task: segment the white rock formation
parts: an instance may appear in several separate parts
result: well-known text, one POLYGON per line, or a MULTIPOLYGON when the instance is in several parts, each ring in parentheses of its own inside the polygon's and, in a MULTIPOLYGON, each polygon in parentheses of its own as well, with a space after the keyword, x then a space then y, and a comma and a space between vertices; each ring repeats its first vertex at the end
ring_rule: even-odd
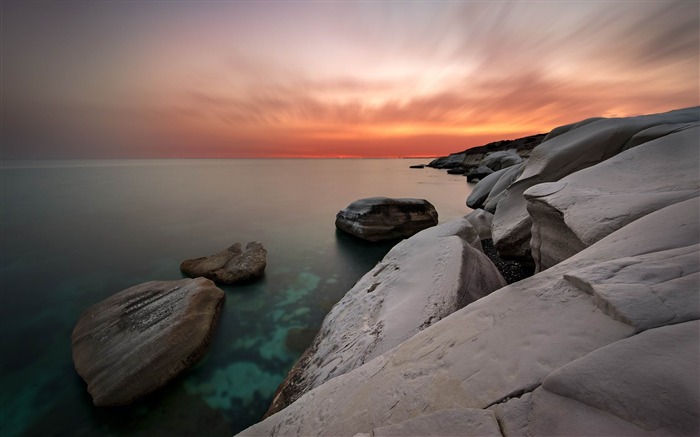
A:
POLYGON ((698 373, 700 333, 696 320, 698 287, 699 201, 698 197, 657 210, 625 226, 563 262, 532 277, 503 288, 467 306, 351 372, 332 379, 308 393, 282 411, 244 431, 241 435, 352 435, 374 431, 420 417, 427 422, 438 410, 489 409, 497 416, 502 429, 516 434, 551 435, 698 434, 698 373), (659 298, 665 315, 650 317, 648 313, 653 298, 659 298), (670 323, 675 325, 644 329, 670 323))
POLYGON ((467 206, 473 209, 482 208, 492 189, 497 183, 502 175, 511 168, 506 169, 503 169, 490 174, 480 180, 472 190, 466 201, 467 206))
POLYGON ((510 149, 501 151, 490 152, 485 155, 480 164, 481 166, 485 166, 495 171, 515 165, 523 162, 523 158, 519 155, 515 149, 510 149))
POLYGON ((502 256, 521 257, 530 257, 530 233, 531 221, 526 208, 526 201, 522 194, 529 188, 540 183, 557 181, 570 174, 601 162, 621 152, 635 135, 654 126, 670 124, 690 123, 700 121, 700 108, 688 108, 659 114, 625 118, 587 120, 568 127, 559 128, 564 133, 553 131, 549 138, 534 149, 524 166, 521 176, 506 189, 498 204, 492 227, 494 244, 502 256))
POLYGON ((482 209, 477 209, 467 215, 463 218, 470 223, 477 234, 480 240, 484 240, 491 239, 491 226, 493 218, 493 214, 489 212, 482 209))
POLYGON ((303 393, 333 378, 348 372, 380 355, 453 312, 505 285, 505 281, 492 263, 481 251, 480 240, 468 221, 462 218, 423 231, 397 245, 337 303, 326 317, 313 344, 291 371, 276 395, 271 412, 282 408, 303 393))
MULTIPOLYGON (((528 212, 532 222, 530 247, 538 271, 548 268, 589 246, 612 232, 648 213, 698 195, 700 188, 700 148, 698 143, 700 136, 700 124, 690 125, 684 124, 680 126, 665 126, 664 130, 654 129, 654 134, 666 133, 665 135, 627 150, 601 163, 570 175, 556 182, 535 185, 524 192, 528 212)), ((645 131, 644 137, 648 138, 650 133, 645 131)))
POLYGON ((492 214, 496 211, 498 203, 506 189, 516 180, 520 177, 524 168, 524 162, 513 166, 506 169, 496 183, 489 192, 488 196, 484 202, 483 207, 485 210, 491 212, 492 214))

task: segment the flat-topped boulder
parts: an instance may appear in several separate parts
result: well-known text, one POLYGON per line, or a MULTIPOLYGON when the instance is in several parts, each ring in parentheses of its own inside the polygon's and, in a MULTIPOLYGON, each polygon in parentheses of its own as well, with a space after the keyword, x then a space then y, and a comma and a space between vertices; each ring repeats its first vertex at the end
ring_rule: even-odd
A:
POLYGON ((236 243, 226 249, 208 257, 202 257, 183 261, 180 266, 181 271, 191 277, 203 277, 224 284, 232 284, 251 281, 262 276, 266 266, 266 259, 267 251, 260 242, 249 242, 243 252, 240 243, 236 243))
POLYGON ((365 240, 372 241, 377 241, 407 238, 427 228, 437 225, 438 221, 438 214, 433 205, 425 199, 403 198, 372 197, 358 200, 353 202, 337 214, 335 224, 338 229, 365 240))
POLYGON ((213 335, 225 298, 225 294, 208 279, 199 278, 174 281, 151 281, 121 291, 87 309, 80 317, 72 333, 72 355, 76 371, 84 379, 95 406, 115 406, 129 404, 162 387, 199 361, 205 355, 213 335))

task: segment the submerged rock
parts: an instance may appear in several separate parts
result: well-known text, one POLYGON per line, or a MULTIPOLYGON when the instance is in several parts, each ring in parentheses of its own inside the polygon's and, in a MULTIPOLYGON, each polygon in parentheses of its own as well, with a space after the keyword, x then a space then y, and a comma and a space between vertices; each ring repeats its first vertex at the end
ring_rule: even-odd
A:
POLYGON ((246 246, 246 250, 242 252, 240 243, 236 243, 228 248, 216 254, 206 257, 184 260, 180 266, 181 271, 191 277, 204 277, 223 284, 233 284, 256 279, 263 275, 266 265, 266 259, 267 251, 260 242, 249 242, 246 246))
POLYGON ((441 319, 503 286, 505 282, 495 267, 482 252, 478 236, 468 221, 462 218, 423 231, 398 244, 335 305, 324 321, 312 345, 296 364, 278 390, 268 415, 280 410, 308 391, 339 375, 346 373, 382 354, 441 319))
POLYGON ((390 240, 410 237, 424 229, 437 225, 438 221, 438 214, 433 205, 425 199, 401 198, 395 199, 383 197, 375 197, 357 200, 353 202, 337 214, 335 224, 338 229, 365 240, 372 241, 390 240))
POLYGON ((76 371, 84 380, 96 406, 109 406, 126 405, 162 387, 199 361, 206 354, 226 296, 210 280, 199 278, 174 281, 153 281, 141 284, 122 291, 87 309, 81 316, 72 333, 72 354, 76 371))

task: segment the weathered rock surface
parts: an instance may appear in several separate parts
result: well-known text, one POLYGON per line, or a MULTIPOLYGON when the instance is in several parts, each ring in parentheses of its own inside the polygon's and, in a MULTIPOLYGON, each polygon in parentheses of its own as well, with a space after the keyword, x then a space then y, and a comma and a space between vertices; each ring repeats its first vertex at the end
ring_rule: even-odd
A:
POLYGON ((365 240, 372 241, 390 240, 410 237, 424 229, 437 225, 438 221, 438 214, 433 205, 426 200, 422 199, 403 198, 395 199, 383 197, 374 197, 357 200, 353 202, 337 214, 335 224, 338 229, 365 240))
POLYGON ((430 414, 418 417, 396 424, 374 429, 373 436, 377 437, 386 436, 446 437, 450 436, 459 437, 473 437, 502 436, 495 416, 492 411, 479 409, 446 409, 430 414))
MULTIPOLYGON (((576 271, 580 280, 604 290, 607 284, 635 284, 664 288, 663 301, 700 292, 697 276, 700 202, 696 197, 650 213, 616 231, 559 264, 532 277, 503 288, 471 304, 418 333, 396 347, 348 373, 338 376, 309 392, 287 408, 244 431, 241 435, 352 435, 363 433, 441 411, 462 408, 491 409, 508 429, 535 429, 534 435, 614 435, 648 431, 656 434, 697 433, 698 413, 698 325, 659 327, 634 335, 646 326, 635 321, 647 319, 647 306, 635 307, 637 293, 616 293, 615 308, 626 308, 625 322, 618 320, 608 301, 581 289, 581 285, 564 277, 576 271), (600 283, 597 265, 624 265, 628 259, 642 260, 639 268, 626 269, 606 268, 600 283), (675 269, 669 280, 665 265, 655 264, 669 257, 669 250, 682 271, 675 269)), ((679 306, 670 306, 674 316, 664 323, 674 323, 695 315, 676 315, 679 306)))
POLYGON ((493 186, 483 204, 484 209, 494 214, 497 208, 498 203, 506 190, 513 182, 519 178, 522 173, 524 167, 524 163, 520 163, 505 169, 503 173, 496 183, 493 186))
MULTIPOLYGON (((697 435, 700 431, 700 374, 698 366, 700 362, 700 321, 692 321, 655 328, 599 349, 557 370, 544 379, 542 386, 544 390, 611 414, 642 429, 655 432, 661 435, 697 435)), ((556 422, 565 422, 565 417, 557 417, 556 422)), ((535 403, 535 415, 540 411, 535 403)))
POLYGON ((467 173, 467 180, 470 182, 476 179, 482 179, 491 174, 495 171, 486 166, 480 165, 480 166, 471 170, 467 173))
POLYGON ((491 224, 493 219, 493 215, 489 212, 485 211, 481 209, 476 209, 467 215, 463 218, 471 224, 478 236, 480 240, 484 240, 491 239, 491 224))
POLYGON ((538 271, 554 265, 587 247, 614 231, 648 213, 678 202, 697 196, 700 189, 700 125, 683 124, 674 126, 664 125, 662 130, 645 131, 644 138, 650 138, 651 134, 664 134, 659 138, 642 143, 592 167, 576 172, 558 181, 536 185, 523 192, 532 224, 530 246, 538 271), (657 178, 649 175, 664 175, 657 178))
POLYGON ((494 244, 502 256, 521 257, 530 257, 531 222, 523 193, 529 188, 540 183, 557 181, 570 174, 596 164, 610 158, 623 150, 635 134, 656 126, 668 124, 693 123, 700 120, 700 112, 698 108, 689 108, 665 113, 634 117, 588 120, 576 124, 567 130, 562 128, 543 142, 534 149, 524 166, 523 171, 519 178, 506 189, 498 203, 492 227, 494 244))
POLYGON ((485 155, 480 164, 482 166, 489 168, 494 171, 500 170, 524 162, 523 158, 519 155, 515 149, 509 149, 500 151, 492 152, 485 155))
POLYGON ((505 285, 504 280, 486 256, 480 252, 481 247, 478 236, 468 221, 462 218, 426 230, 396 245, 377 266, 365 275, 333 308, 326 318, 312 345, 291 371, 277 392, 270 414, 280 410, 306 392, 339 375, 345 374, 378 356, 455 311, 505 285))
POLYGON ((122 291, 87 309, 81 316, 72 332, 72 351, 75 368, 84 380, 96 406, 126 405, 162 387, 199 361, 205 354, 211 339, 225 299, 225 294, 208 279, 200 278, 175 281, 151 281, 122 291))
POLYGON ((468 197, 466 202, 467 206, 473 209, 482 208, 484 203, 488 197, 490 192, 499 180, 508 169, 503 169, 487 176, 476 184, 468 197))
POLYGON ((262 276, 266 266, 266 259, 267 251, 260 242, 249 242, 244 252, 239 242, 222 251, 210 256, 186 260, 181 263, 180 267, 181 271, 191 277, 204 277, 223 284, 232 284, 250 281, 262 276))

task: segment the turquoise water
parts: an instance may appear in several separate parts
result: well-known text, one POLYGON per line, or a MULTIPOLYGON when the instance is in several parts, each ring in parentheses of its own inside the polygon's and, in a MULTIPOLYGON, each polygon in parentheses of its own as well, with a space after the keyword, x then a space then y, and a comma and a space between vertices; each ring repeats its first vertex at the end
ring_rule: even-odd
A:
POLYGON ((326 313, 354 283, 381 259, 391 246, 363 243, 334 230, 335 213, 357 198, 378 196, 426 198, 436 206, 442 222, 468 213, 464 202, 470 190, 463 176, 451 176, 439 170, 407 168, 421 160, 117 160, 89 161, 6 162, 2 164, 0 195, 2 232, 0 306, 1 436, 23 435, 230 435, 258 421, 268 406, 275 389, 312 338, 326 313), (72 367, 70 334, 83 309, 123 289, 150 280, 171 280, 183 278, 178 266, 182 260, 214 253, 236 242, 260 240, 268 250, 268 265, 263 280, 246 286, 222 287, 228 295, 212 346, 203 360, 170 386, 133 406, 118 408, 93 408, 84 384, 72 367))

